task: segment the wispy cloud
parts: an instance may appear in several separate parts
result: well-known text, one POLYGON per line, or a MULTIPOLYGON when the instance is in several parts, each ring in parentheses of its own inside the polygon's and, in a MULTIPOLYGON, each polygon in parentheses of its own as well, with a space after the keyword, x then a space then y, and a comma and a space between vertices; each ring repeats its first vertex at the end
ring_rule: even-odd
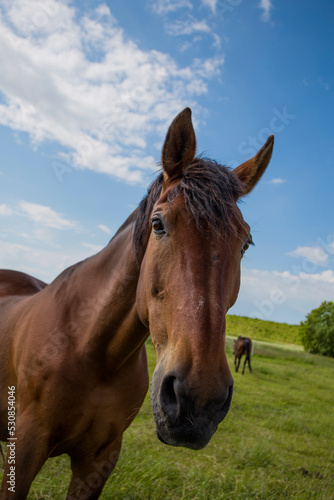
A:
POLYGON ((102 231, 107 234, 110 234, 111 232, 111 230, 105 225, 101 224, 97 226, 99 227, 98 228, 102 231))
POLYGON ((5 204, 1 204, 0 207, 0 215, 3 216, 8 216, 13 214, 13 210, 7 205, 5 204))
POLYGON ((272 8, 272 4, 271 0, 260 0, 260 4, 259 6, 263 11, 261 17, 262 21, 267 22, 270 20, 270 12, 272 8))
MULTIPOLYGON (((213 39, 212 47, 220 50, 222 41, 220 36, 215 32, 206 19, 196 19, 193 15, 189 15, 184 19, 169 20, 165 22, 165 30, 167 34, 176 37, 184 37, 185 40, 181 46, 182 51, 192 47, 194 43, 200 42, 205 36, 213 39)), ((205 61, 199 60, 203 68, 208 63, 206 62, 215 63, 219 60, 222 65, 223 55, 221 54, 220 56, 216 56, 205 61)), ((202 73, 202 77, 204 78, 204 73, 202 73)))
MULTIPOLYGON (((44 12, 43 22, 37 23, 35 14, 41 11, 41 0, 14 0, 0 3, 0 62, 2 67, 0 89, 3 97, 0 107, 0 123, 16 131, 26 132, 35 146, 49 140, 59 144, 59 162, 72 169, 87 169, 115 176, 131 183, 147 183, 146 175, 156 168, 155 148, 150 148, 148 141, 154 143, 167 127, 174 116, 184 107, 184 103, 195 107, 199 95, 207 92, 210 75, 203 70, 207 60, 197 60, 187 67, 180 67, 170 55, 153 50, 143 51, 133 42, 125 37, 123 31, 105 4, 89 14, 80 17, 79 13, 65 1, 49 1, 44 12), (91 58, 98 51, 99 59, 91 58)), ((190 8, 191 1, 161 2, 161 8, 169 9, 184 6, 190 8)), ((191 29, 199 33, 207 30, 205 23, 193 21, 191 29)), ((187 26, 180 26, 179 30, 185 30, 187 26)), ((219 59, 212 57, 213 62, 219 59)))
POLYGON ((177 20, 174 22, 166 25, 166 32, 171 35, 175 36, 186 35, 192 35, 195 33, 211 33, 211 29, 205 20, 198 20, 190 16, 187 20, 177 20))
POLYGON ((187 8, 192 9, 192 2, 189 0, 154 0, 151 4, 152 11, 158 14, 165 14, 176 11, 177 10, 181 8, 187 8))
POLYGON ((103 247, 102 245, 98 245, 90 243, 83 242, 82 245, 83 246, 87 248, 93 252, 93 253, 97 253, 103 249, 103 247))
POLYGON ((38 225, 45 226, 49 228, 58 229, 72 229, 76 227, 76 223, 72 221, 65 219, 62 214, 58 213, 49 207, 34 203, 23 201, 19 201, 18 207, 22 215, 26 217, 38 225))
POLYGON ((331 300, 334 295, 334 271, 330 270, 314 273, 300 272, 295 274, 289 271, 278 272, 244 268, 242 272, 241 288, 237 303, 231 311, 232 314, 241 314, 267 320, 293 322, 297 323, 305 318, 306 314, 326 300, 331 300))
MULTIPOLYGON (((78 222, 71 220, 61 213, 48 206, 23 200, 10 206, 4 204, 0 205, 1 226, 0 239, 1 237, 0 256, 1 267, 16 269, 35 275, 49 281, 67 267, 101 250, 104 245, 98 245, 94 239, 86 241, 81 244, 76 241, 77 234, 88 234, 93 232, 87 230, 78 222)), ((98 228, 105 233, 110 233, 110 229, 106 226, 101 224, 98 228)))
POLYGON ((308 259, 307 260, 312 263, 321 266, 326 266, 329 260, 329 256, 327 252, 324 251, 324 249, 318 246, 299 246, 294 250, 286 254, 293 257, 308 259))
POLYGON ((219 0, 202 0, 203 5, 204 5, 210 8, 214 14, 216 13, 216 9, 217 1, 219 0))
POLYGON ((286 179, 278 178, 273 178, 272 180, 268 181, 270 184, 281 184, 286 182, 286 179))
POLYGON ((64 253, 63 249, 58 251, 54 250, 48 250, 34 246, 20 244, 6 241, 2 241, 0 247, 0 257, 1 267, 15 269, 34 275, 49 282, 53 279, 62 271, 69 266, 91 255, 91 249, 88 250, 68 251, 64 253))

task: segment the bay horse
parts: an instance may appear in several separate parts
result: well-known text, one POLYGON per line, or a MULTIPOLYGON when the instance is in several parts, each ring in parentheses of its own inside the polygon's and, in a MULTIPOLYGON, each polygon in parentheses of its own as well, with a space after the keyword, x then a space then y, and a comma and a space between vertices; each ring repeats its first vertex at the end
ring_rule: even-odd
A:
POLYGON ((196 157, 196 139, 190 109, 186 107, 170 125, 162 150, 162 171, 151 186, 146 196, 104 249, 95 255, 65 270, 49 285, 23 273, 7 270, 0 272, 0 388, 0 440, 9 442, 0 500, 22 500, 26 498, 32 482, 47 459, 65 453, 70 456, 72 473, 67 499, 97 499, 119 456, 123 434, 140 409, 148 389, 149 377, 144 343, 149 334, 158 357, 151 384, 151 400, 158 438, 169 445, 200 449, 206 445, 229 410, 232 398, 233 380, 225 352, 225 314, 237 299, 240 283, 240 261, 251 240, 250 230, 237 205, 238 199, 250 192, 263 174, 271 158, 274 140, 272 135, 255 156, 232 171, 209 160, 196 157), (15 411, 15 429, 8 422, 15 411), (15 465, 11 465, 14 445, 15 465), (15 407, 8 404, 15 399, 15 407))
POLYGON ((235 371, 238 372, 242 356, 245 355, 245 359, 242 374, 244 374, 246 364, 248 361, 248 365, 250 372, 252 372, 250 360, 251 359, 251 355, 252 343, 250 338, 246 337, 239 336, 234 342, 234 348, 233 352, 235 356, 234 359, 235 371))

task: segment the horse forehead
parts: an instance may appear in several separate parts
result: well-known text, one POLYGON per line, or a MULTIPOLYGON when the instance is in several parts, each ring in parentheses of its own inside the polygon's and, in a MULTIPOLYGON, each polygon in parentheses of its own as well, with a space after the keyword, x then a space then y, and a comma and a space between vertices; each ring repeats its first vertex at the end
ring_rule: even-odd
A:
POLYGON ((155 203, 153 207, 153 212, 160 211, 164 212, 167 214, 171 214, 181 210, 186 209, 184 196, 182 192, 180 192, 175 195, 171 196, 172 191, 174 191, 177 185, 170 185, 166 190, 162 189, 160 196, 155 203))
MULTIPOLYGON (((184 230, 187 229, 195 234, 197 233, 201 239, 206 235, 207 239, 212 241, 217 240, 222 245, 226 244, 236 237, 240 240, 250 233, 249 225, 245 221, 239 208, 236 202, 233 209, 237 215, 234 222, 239 226, 230 228, 222 221, 220 228, 211 228, 209 220, 207 227, 202 230, 198 228, 198 224, 194 216, 190 211, 185 200, 185 196, 182 190, 176 194, 173 194, 179 182, 174 182, 167 189, 163 189, 160 196, 153 207, 152 213, 161 212, 166 216, 173 225, 177 225, 178 222, 182 222, 184 230), (197 230, 195 230, 195 225, 197 230)), ((203 220, 199 223, 205 225, 206 213, 199 213, 199 218, 203 220)))
POLYGON ((249 233, 249 227, 243 218, 239 207, 235 203, 235 209, 238 215, 235 220, 237 227, 233 226, 231 227, 222 220, 220 227, 212 227, 210 223, 210 218, 206 219, 206 212, 199 213, 198 220, 196 214, 192 213, 187 204, 182 190, 175 194, 175 187, 177 187, 177 182, 163 191, 153 207, 152 213, 161 212, 164 216, 167 222, 169 231, 172 233, 172 238, 175 244, 173 254, 178 253, 182 255, 186 254, 191 258, 192 255, 196 260, 209 256, 210 258, 206 260, 208 264, 222 264, 227 265, 230 260, 229 256, 236 254, 241 243, 249 233))
POLYGON ((206 225, 205 216, 198 223, 193 215, 189 211, 184 204, 180 203, 170 213, 170 221, 174 229, 174 240, 180 243, 179 248, 186 248, 197 252, 199 256, 208 253, 212 253, 218 256, 223 253, 226 256, 234 253, 234 248, 239 246, 244 237, 244 233, 247 233, 248 224, 240 226, 240 228, 230 228, 222 223, 220 227, 211 227, 209 221, 206 225))

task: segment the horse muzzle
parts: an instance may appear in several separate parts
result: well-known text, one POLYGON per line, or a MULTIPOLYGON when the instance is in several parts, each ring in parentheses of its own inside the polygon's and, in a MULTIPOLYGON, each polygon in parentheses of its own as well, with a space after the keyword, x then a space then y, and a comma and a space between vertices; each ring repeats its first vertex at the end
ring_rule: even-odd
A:
POLYGON ((219 391, 219 396, 212 397, 207 400, 205 404, 199 405, 196 402, 196 393, 185 382, 172 373, 164 375, 160 384, 159 373, 153 375, 151 386, 151 397, 153 410, 158 438, 164 443, 169 445, 189 448, 194 449, 201 449, 206 446, 217 429, 220 422, 224 419, 228 412, 231 403, 233 390, 233 378, 229 377, 228 383, 225 389, 219 391))

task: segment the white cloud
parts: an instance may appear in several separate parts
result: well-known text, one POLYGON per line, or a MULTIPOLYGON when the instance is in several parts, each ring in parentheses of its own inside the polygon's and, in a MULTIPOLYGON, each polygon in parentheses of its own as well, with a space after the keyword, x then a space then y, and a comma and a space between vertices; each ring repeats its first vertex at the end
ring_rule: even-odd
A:
POLYGON ((267 22, 270 20, 270 12, 272 7, 272 3, 271 0, 260 0, 260 4, 259 6, 263 11, 263 12, 261 16, 262 21, 267 22))
POLYGON ((216 9, 217 1, 219 0, 202 0, 202 3, 206 6, 210 8, 214 14, 216 13, 216 9))
POLYGON ((215 33, 212 33, 214 40, 213 46, 217 49, 220 49, 221 48, 222 40, 220 36, 215 33))
POLYGON ((181 8, 188 8, 192 9, 192 4, 190 0, 153 0, 151 7, 153 12, 154 12, 161 15, 161 14, 165 14, 176 11, 177 10, 181 8))
POLYGON ((220 71, 220 67, 224 64, 224 55, 220 55, 213 59, 208 59, 204 62, 198 59, 194 59, 194 65, 197 69, 198 73, 204 78, 205 74, 206 75, 210 78, 219 75, 220 71))
POLYGON ((333 300, 334 292, 334 270, 327 270, 316 273, 309 273, 302 271, 294 274, 289 271, 280 272, 276 271, 266 271, 254 269, 247 269, 243 268, 242 273, 241 287, 238 300, 231 313, 255 317, 268 320, 298 323, 305 318, 306 314, 326 300, 333 300))
POLYGON ((83 242, 82 245, 83 246, 91 250, 94 254, 99 252, 100 251, 104 248, 103 246, 90 243, 87 243, 83 242))
MULTIPOLYGON (((176 19, 168 20, 164 25, 166 33, 175 37, 188 37, 187 41, 180 45, 180 50, 184 51, 191 47, 194 43, 202 41, 203 37, 209 37, 213 39, 212 47, 218 50, 220 50, 222 42, 221 38, 208 23, 205 19, 198 19, 189 14, 183 19, 176 19)), ((222 60, 222 55, 221 55, 209 60, 210 61, 222 60)), ((201 72, 201 75, 204 80, 211 77, 201 72)), ((200 60, 201 63, 204 67, 206 60, 200 60)))
POLYGON ((4 216, 8 216, 13 214, 13 210, 5 204, 1 204, 0 207, 0 215, 4 216))
POLYGON ((75 227, 77 225, 72 221, 66 219, 60 214, 56 212, 52 209, 50 207, 24 201, 20 201, 18 206, 21 211, 21 214, 31 220, 35 223, 39 225, 44 226, 51 228, 58 229, 70 229, 75 227))
MULTIPOLYGON (((11 218, 3 221, 5 232, 0 232, 1 243, 0 248, 0 260, 2 268, 17 269, 47 281, 54 279, 59 273, 69 266, 84 259, 101 250, 103 246, 88 242, 81 243, 76 241, 76 234, 86 232, 77 222, 69 220, 62 214, 57 212, 50 207, 25 201, 21 201, 11 207, 6 207, 6 213, 10 211, 11 218), (67 230, 66 234, 59 230, 67 230)), ((107 226, 101 225, 105 231, 110 231, 107 226)))
POLYGON ((191 35, 195 33, 211 33, 211 29, 205 20, 198 20, 194 18, 189 16, 188 20, 181 21, 183 20, 177 20, 173 23, 166 25, 166 32, 170 35, 176 36, 185 35, 191 35))
POLYGON ((324 249, 318 246, 305 246, 303 247, 299 246, 294 250, 286 254, 295 257, 302 257, 311 263, 318 265, 323 266, 327 265, 329 258, 328 253, 324 251, 324 249))
POLYGON ((98 225, 98 227, 99 229, 107 234, 110 234, 111 232, 111 230, 105 225, 102 224, 98 225))
POLYGON ((271 184, 281 184, 286 182, 286 179, 278 178, 274 178, 268 182, 271 184))
POLYGON ((63 249, 57 252, 20 244, 2 241, 0 247, 0 259, 2 268, 16 269, 33 275, 48 282, 55 278, 58 274, 71 265, 82 260, 90 255, 91 252, 84 251, 68 252, 64 253, 63 249))
MULTIPOLYGON (((59 144, 61 164, 50 164, 59 175, 59 169, 87 169, 115 176, 132 183, 146 182, 146 173, 155 169, 155 150, 148 145, 157 140, 157 135, 166 130, 172 118, 187 105, 196 106, 196 96, 208 92, 207 82, 213 76, 203 71, 208 62, 217 67, 223 63, 220 57, 195 62, 188 67, 180 67, 169 55, 153 50, 143 51, 133 42, 125 38, 123 31, 104 4, 88 15, 79 18, 78 12, 64 1, 49 0, 43 4, 38 0, 4 0, 0 7, 0 53, 1 73, 0 90, 3 98, 0 107, 0 123, 15 130, 28 133, 33 144, 37 147, 40 143, 51 140, 59 144), (97 51, 99 55, 98 59, 92 57, 97 51)), ((190 29, 199 33, 210 29, 203 21, 193 21, 190 29)), ((169 8, 182 5, 190 7, 190 2, 163 2, 169 8)))

